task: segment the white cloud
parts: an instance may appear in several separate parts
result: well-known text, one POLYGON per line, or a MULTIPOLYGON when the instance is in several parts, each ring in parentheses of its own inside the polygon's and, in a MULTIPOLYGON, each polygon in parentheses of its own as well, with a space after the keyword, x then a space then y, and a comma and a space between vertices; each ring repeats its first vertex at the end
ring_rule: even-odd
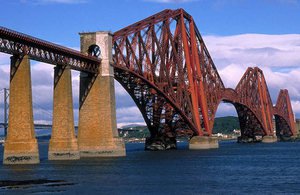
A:
POLYGON ((225 87, 229 88, 233 88, 234 89, 240 80, 242 76, 246 70, 248 66, 247 65, 229 64, 228 66, 224 66, 223 68, 218 69, 218 71, 223 82, 225 86, 225 87))
POLYGON ((8 54, 0 53, 0 90, 4 88, 9 88, 10 68, 9 63, 10 65, 10 56, 8 54))
POLYGON ((276 67, 292 67, 299 66, 300 62, 300 34, 275 35, 255 34, 241 34, 243 35, 225 36, 204 36, 203 38, 213 58, 216 65, 221 68, 230 64, 256 64, 261 66, 276 67))
MULTIPOLYGON (((10 62, 9 57, 10 59, 10 55, 9 55, 5 53, 1 53, 0 58, 0 66, 9 64, 10 62)), ((1 66, 0 68, 2 68, 1 66)))
POLYGON ((293 108, 294 113, 300 113, 300 101, 299 100, 293 101, 292 99, 291 103, 293 108))
POLYGON ((127 122, 123 123, 119 123, 117 124, 117 128, 121 128, 125 126, 131 125, 135 124, 134 125, 146 126, 147 125, 143 122, 134 122, 136 123, 130 122, 125 123, 127 122))
POLYGON ((115 92, 117 96, 128 96, 129 95, 125 89, 124 89, 120 83, 115 80, 115 84, 114 82, 115 86, 115 92))
POLYGON ((211 55, 213 58, 225 87, 235 88, 248 66, 252 67, 257 66, 263 70, 265 78, 267 82, 269 91, 274 104, 276 104, 278 94, 280 90, 284 88, 288 90, 293 103, 293 109, 297 116, 300 117, 300 110, 295 107, 296 106, 295 102, 300 101, 300 67, 299 69, 300 61, 300 34, 273 35, 257 34, 242 34, 244 35, 222 36, 204 36, 203 38, 211 55))
POLYGON ((237 113, 234 106, 233 105, 229 103, 225 103, 221 102, 218 107, 217 110, 216 117, 232 116, 237 116, 237 113))
POLYGON ((262 67, 270 92, 273 97, 273 100, 276 100, 278 94, 280 89, 288 89, 291 99, 299 99, 300 95, 300 70, 299 68, 291 69, 291 70, 287 72, 283 72, 271 71, 273 70, 267 67, 262 67), (276 92, 276 94, 273 93, 276 92))
POLYGON ((117 113, 117 122, 120 123, 143 123, 144 121, 142 116, 139 110, 136 106, 130 106, 132 107, 119 108, 118 107, 116 111, 117 113))
MULTIPOLYGON (((293 34, 285 35, 274 35, 244 34, 246 35, 224 36, 203 36, 204 40, 210 53, 213 58, 219 73, 226 87, 235 88, 248 66, 257 66, 263 70, 273 102, 275 105, 280 88, 287 88, 291 97, 293 110, 299 118, 300 116, 300 54, 300 35, 293 34)), ((35 104, 41 105, 47 112, 51 113, 53 100, 53 65, 46 64, 32 61, 31 71, 32 75, 33 93, 33 99, 35 104)), ((140 112, 129 95, 118 82, 115 82, 115 86, 117 110, 117 117, 118 127, 129 124, 145 124, 142 116, 140 112)), ((9 81, 9 72, 10 56, 0 52, 0 88, 8 87, 9 81)), ((74 115, 75 123, 77 123, 78 117, 79 81, 79 71, 72 71, 73 98, 74 104, 74 115)), ((220 104, 216 116, 237 115, 233 106, 229 104, 220 104)), ((37 107, 35 109, 35 120, 42 121, 47 121, 52 120, 47 116, 43 116, 42 110, 37 107)), ((0 118, 2 118, 2 104, 3 98, 0 96, 0 118)))

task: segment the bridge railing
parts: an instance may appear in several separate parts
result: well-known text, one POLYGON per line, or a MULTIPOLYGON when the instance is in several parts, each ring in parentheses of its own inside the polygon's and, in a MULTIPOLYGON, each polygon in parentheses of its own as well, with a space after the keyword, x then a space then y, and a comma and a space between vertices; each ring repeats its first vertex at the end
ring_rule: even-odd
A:
POLYGON ((31 59, 51 64, 58 65, 69 65, 72 69, 82 71, 94 73, 98 73, 98 68, 101 62, 101 60, 95 57, 85 55, 78 51, 68 48, 52 43, 21 33, 5 28, 0 26, 0 52, 3 52, 14 55, 19 55, 21 56, 28 55, 31 59))

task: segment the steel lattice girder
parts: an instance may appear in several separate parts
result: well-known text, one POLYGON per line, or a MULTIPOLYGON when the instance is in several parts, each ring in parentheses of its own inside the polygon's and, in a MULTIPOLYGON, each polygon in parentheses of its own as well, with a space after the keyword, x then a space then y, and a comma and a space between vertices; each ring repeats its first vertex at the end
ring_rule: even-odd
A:
MULTIPOLYGON (((173 134, 178 132, 190 135, 211 135, 216 111, 220 101, 231 102, 237 110, 239 116, 242 132, 251 135, 256 134, 273 135, 272 118, 275 114, 277 128, 283 129, 288 134, 295 135, 295 126, 291 104, 287 90, 280 90, 276 106, 272 107, 271 100, 263 73, 259 68, 248 68, 235 89, 225 88, 212 59, 198 30, 191 16, 182 9, 176 10, 165 10, 118 31, 113 34, 113 58, 116 78, 130 94, 139 108, 152 134, 165 133, 173 134)), ((77 51, 64 47, 4 28, 0 26, 0 52, 21 56, 29 55, 32 59, 56 65, 69 66, 73 69, 97 74, 102 61, 92 56, 87 56, 77 51)))
MULTIPOLYGON (((184 120, 187 125, 175 127, 178 129, 189 129, 200 135, 207 134, 211 134, 209 121, 210 113, 206 109, 212 109, 217 110, 214 106, 220 97, 218 90, 224 87, 211 58, 191 16, 187 14, 183 9, 173 11, 171 10, 166 10, 128 27, 114 33, 114 55, 115 69, 120 68, 129 72, 133 72, 147 80, 149 85, 154 86, 160 91, 171 106, 169 110, 180 115, 172 115, 173 124, 180 120, 184 120), (208 94, 216 98, 205 97, 208 94), (210 91, 210 93, 205 93, 205 91, 210 91)), ((151 124, 159 124, 165 121, 169 121, 164 114, 159 112, 166 112, 164 110, 152 110, 153 114, 144 115, 145 121, 153 121, 149 124, 152 129, 151 124), (160 120, 155 122, 153 120, 160 120)), ((133 92, 127 89, 129 93, 133 92)))
POLYGON ((278 132, 283 131, 284 136, 285 135, 288 134, 292 135, 296 135, 296 130, 295 123, 294 119, 293 112, 290 99, 288 92, 288 90, 284 89, 286 90, 280 90, 277 100, 276 106, 272 109, 274 109, 275 120, 276 124, 276 129, 278 132))
POLYGON ((238 102, 243 105, 247 106, 254 114, 258 120, 259 124, 255 124, 261 126, 264 135, 273 135, 272 115, 273 112, 272 107, 272 103, 267 87, 265 79, 263 73, 259 68, 255 67, 256 68, 248 68, 238 84, 235 90, 237 93, 239 98, 238 102))
MULTIPOLYGON (((182 9, 176 10, 165 10, 118 31, 113 34, 113 58, 116 78, 130 94, 139 108, 152 134, 156 134, 160 132, 172 132, 192 130, 194 135, 211 135, 216 111, 219 104, 222 100, 232 103, 236 107, 244 132, 252 130, 251 134, 273 135, 272 117, 274 113, 271 100, 263 73, 259 68, 249 68, 244 75, 235 90, 231 89, 225 89, 224 85, 211 58, 203 40, 191 16, 182 9)), ((286 120, 290 118, 282 117, 286 120)))
POLYGON ((274 108, 273 106, 262 70, 256 67, 254 68, 248 68, 242 77, 235 90, 229 88, 224 90, 223 100, 232 103, 235 107, 237 111, 239 118, 242 134, 252 138, 255 135, 274 135, 273 116, 275 116, 276 125, 276 129, 283 132, 282 134, 287 135, 295 135, 295 126, 292 109, 289 97, 287 90, 281 90, 279 94, 276 106, 274 108))
POLYGON ((4 52, 10 54, 17 55, 21 56, 28 55, 31 59, 47 63, 57 65, 70 66, 72 69, 86 72, 97 73, 100 65, 101 64, 101 60, 91 56, 84 55, 78 51, 74 50, 55 44, 27 35, 17 32, 0 26, 0 52, 4 52))

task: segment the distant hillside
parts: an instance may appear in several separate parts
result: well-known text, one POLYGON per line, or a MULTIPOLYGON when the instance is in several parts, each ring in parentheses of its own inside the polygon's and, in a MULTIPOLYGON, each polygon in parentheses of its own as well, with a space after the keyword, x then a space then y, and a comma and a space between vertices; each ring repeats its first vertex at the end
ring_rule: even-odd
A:
POLYGON ((132 124, 133 125, 129 125, 123 126, 124 127, 118 129, 120 137, 129 138, 142 138, 149 137, 150 135, 150 133, 147 127, 147 126, 138 125, 132 124))
MULTIPOLYGON (((230 116, 226 116, 228 117, 221 117, 215 118, 215 121, 213 129, 213 133, 220 133, 227 134, 231 134, 234 129, 240 129, 238 118, 239 117, 230 116)), ((118 130, 121 137, 126 137, 130 138, 134 137, 138 138, 151 136, 150 135, 147 126, 133 124, 131 125, 124 126, 118 130)))
POLYGON ((232 132, 232 130, 236 129, 240 129, 238 117, 230 116, 226 116, 228 117, 221 117, 215 118, 214 126, 213 129, 213 133, 219 133, 228 134, 232 132))

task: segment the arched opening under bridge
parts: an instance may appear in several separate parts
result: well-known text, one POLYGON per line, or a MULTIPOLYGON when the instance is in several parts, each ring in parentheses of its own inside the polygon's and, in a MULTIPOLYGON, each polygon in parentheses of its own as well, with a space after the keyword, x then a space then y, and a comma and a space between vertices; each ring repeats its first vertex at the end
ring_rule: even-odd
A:
POLYGON ((146 137, 150 137, 150 133, 143 117, 140 111, 136 105, 133 99, 130 95, 120 83, 115 80, 116 105, 117 126, 118 128, 119 135, 125 139, 127 141, 133 141, 142 140, 146 137))
MULTIPOLYGON (((257 142, 261 141, 263 136, 267 134, 266 133, 263 128, 259 119, 249 107, 243 104, 235 102, 231 100, 224 98, 220 103, 218 107, 219 108, 221 108, 221 110, 216 112, 214 120, 212 121, 212 125, 215 129, 216 127, 216 118, 217 118, 219 114, 218 112, 222 112, 223 105, 226 105, 227 110, 225 110, 229 113, 233 113, 236 117, 237 116, 238 124, 239 130, 238 132, 237 130, 235 134, 231 133, 236 136, 238 142, 243 143, 253 142, 257 142)), ((223 122, 226 124, 231 124, 228 120, 227 122, 223 122)), ((215 132, 213 130, 213 133, 217 133, 215 132)))
POLYGON ((237 112, 233 104, 224 102, 222 100, 218 106, 213 125, 212 132, 212 133, 214 137, 218 137, 219 140, 234 139, 236 139, 239 135, 240 137, 240 125, 237 112))
POLYGON ((174 101, 169 97, 162 93, 162 91, 156 86, 152 84, 146 79, 142 77, 135 73, 135 72, 117 67, 115 67, 115 78, 129 94, 139 110, 149 130, 150 135, 146 140, 145 149, 154 150, 163 150, 167 149, 176 148, 176 137, 180 136, 182 137, 187 136, 191 137, 194 133, 189 125, 191 124, 188 118, 182 118, 186 116, 175 105, 174 101))
POLYGON ((291 130, 289 125, 285 119, 281 116, 277 114, 275 114, 274 117, 274 124, 276 135, 279 140, 286 141, 290 140, 293 135, 292 130, 291 130))

